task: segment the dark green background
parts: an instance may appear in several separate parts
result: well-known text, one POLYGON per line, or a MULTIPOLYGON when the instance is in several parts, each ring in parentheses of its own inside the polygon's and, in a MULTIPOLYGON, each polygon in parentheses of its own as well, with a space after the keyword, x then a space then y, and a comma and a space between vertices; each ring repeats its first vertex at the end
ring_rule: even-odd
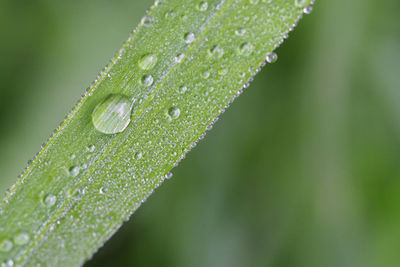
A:
MULTIPOLYGON (((305 17, 286 42, 278 49, 279 59, 277 63, 266 66, 251 85, 222 116, 214 128, 174 171, 173 178, 165 182, 86 266, 374 266, 400 266, 400 20, 400 2, 396 0, 317 0, 313 13, 305 17)), ((2 0, 0 4, 0 192, 5 191, 76 102, 80 95, 119 48, 152 2, 140 0, 2 0)))

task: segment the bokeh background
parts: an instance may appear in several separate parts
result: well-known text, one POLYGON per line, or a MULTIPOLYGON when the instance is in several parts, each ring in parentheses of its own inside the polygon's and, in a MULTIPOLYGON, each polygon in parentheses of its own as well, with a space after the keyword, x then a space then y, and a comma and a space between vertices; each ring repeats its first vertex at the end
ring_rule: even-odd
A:
MULTIPOLYGON (((223 115, 214 128, 173 172, 175 176, 163 184, 105 246, 85 266, 307 266, 400 266, 400 20, 400 0, 317 0, 312 13, 303 19, 287 41, 278 49, 279 61, 265 67, 252 84, 223 115)), ((0 193, 5 191, 76 102, 85 89, 119 48, 152 1, 148 0, 0 0, 0 193)))

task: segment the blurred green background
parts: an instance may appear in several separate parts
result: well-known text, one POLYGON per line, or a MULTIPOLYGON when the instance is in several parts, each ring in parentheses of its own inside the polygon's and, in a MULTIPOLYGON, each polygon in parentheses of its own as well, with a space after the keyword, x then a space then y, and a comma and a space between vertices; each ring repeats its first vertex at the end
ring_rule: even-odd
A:
MULTIPOLYGON (((278 49, 279 61, 265 67, 252 84, 223 115, 214 128, 173 172, 174 177, 164 183, 105 246, 84 266, 352 266, 400 266, 400 20, 400 0, 343 0, 329 1, 317 0, 312 14, 306 16, 284 44, 278 49)), ((120 47, 152 1, 135 0, 1 0, 0 5, 0 193, 5 191, 76 102, 81 94, 120 47)))

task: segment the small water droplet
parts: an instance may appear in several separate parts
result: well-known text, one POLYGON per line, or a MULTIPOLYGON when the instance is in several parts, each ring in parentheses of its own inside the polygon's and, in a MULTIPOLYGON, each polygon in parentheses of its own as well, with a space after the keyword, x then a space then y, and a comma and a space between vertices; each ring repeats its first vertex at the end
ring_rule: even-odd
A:
POLYGON ((184 93, 187 91, 187 87, 183 85, 181 87, 180 85, 179 92, 183 94, 184 93))
POLYGON ((89 145, 87 148, 89 152, 94 152, 95 148, 95 146, 93 145, 89 145))
POLYGON ((92 121, 95 128, 99 131, 106 134, 113 134, 118 133, 124 131, 130 122, 130 115, 132 108, 132 103, 128 97, 123 95, 117 94, 110 94, 100 103, 96 106, 92 114, 92 121))
POLYGON ((169 173, 165 175, 166 180, 167 179, 169 179, 173 176, 172 172, 169 172, 169 173))
POLYGON ((239 36, 243 36, 246 32, 246 29, 242 28, 238 28, 235 32, 235 34, 239 36))
POLYGON ((208 8, 208 3, 205 1, 200 2, 197 6, 197 9, 200 11, 206 11, 208 8))
POLYGON ((157 56, 153 54, 146 54, 138 61, 138 65, 141 69, 145 70, 149 70, 153 68, 156 65, 157 61, 157 56))
POLYGON ((184 39, 187 44, 190 44, 195 41, 195 37, 194 33, 190 32, 188 34, 187 32, 184 36, 184 39))
POLYGON ((153 84, 154 80, 152 75, 144 75, 141 80, 142 84, 146 86, 151 86, 153 84))
POLYGON ((174 60, 176 63, 180 63, 183 59, 184 58, 184 54, 180 53, 181 54, 177 54, 174 59, 174 60))
POLYGON ((278 57, 278 55, 274 52, 270 53, 268 56, 267 54, 266 61, 269 63, 275 63, 277 61, 278 57))
POLYGON ((2 239, 4 240, 0 241, 0 251, 3 252, 7 252, 11 250, 13 246, 13 244, 11 240, 7 239, 2 239))
POLYGON ((152 17, 147 16, 143 17, 141 21, 143 25, 149 27, 147 26, 151 26, 154 20, 154 18, 152 17))
MULTIPOLYGON (((43 202, 46 206, 50 207, 54 205, 56 203, 57 199, 57 197, 51 194, 49 194, 44 198, 43 202)), ((79 169, 78 172, 79 174, 79 169)))
POLYGON ((180 109, 176 107, 171 107, 168 111, 168 115, 173 119, 175 119, 179 117, 180 115, 180 109))
POLYGON ((134 159, 141 159, 143 156, 144 155, 140 152, 136 152, 134 157, 136 158, 134 159))
POLYGON ((107 193, 108 189, 106 187, 102 187, 99 189, 99 193, 102 194, 103 194, 107 193))
POLYGON ((22 232, 20 233, 14 237, 14 241, 16 245, 23 245, 27 243, 28 243, 28 242, 30 238, 28 234, 24 232, 22 232))
POLYGON ((209 54, 212 56, 217 57, 215 58, 220 58, 222 57, 224 53, 224 49, 220 46, 219 45, 215 45, 209 50, 209 54))
POLYGON ((306 14, 311 14, 311 13, 313 9, 312 5, 306 5, 308 6, 304 7, 303 12, 306 14))
POLYGON ((246 43, 242 43, 239 48, 239 53, 245 55, 250 55, 254 48, 252 44, 248 42, 244 42, 246 43))
POLYGON ((206 71, 203 71, 202 76, 204 79, 208 79, 210 75, 210 72, 208 70, 204 70, 206 71))
POLYGON ((71 168, 70 166, 69 172, 72 177, 76 177, 79 173, 80 171, 80 167, 78 166, 72 166, 71 168))

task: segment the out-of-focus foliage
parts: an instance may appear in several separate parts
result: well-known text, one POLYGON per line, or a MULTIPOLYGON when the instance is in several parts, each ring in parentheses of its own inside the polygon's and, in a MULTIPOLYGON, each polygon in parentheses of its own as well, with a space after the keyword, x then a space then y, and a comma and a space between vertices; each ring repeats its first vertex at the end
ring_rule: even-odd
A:
MULTIPOLYGON (((400 76, 400 25, 398 18, 400 3, 396 0, 317 1, 312 14, 305 18, 278 51, 279 61, 265 68, 246 91, 230 108, 207 136, 174 171, 174 177, 158 189, 124 227, 107 243, 87 266, 376 266, 397 266, 400 261, 400 214, 400 76)), ((15 179, 25 161, 31 159, 83 90, 126 38, 130 28, 138 22, 150 1, 7 1, 0 2, 0 172, 0 187, 3 192, 15 179)))

